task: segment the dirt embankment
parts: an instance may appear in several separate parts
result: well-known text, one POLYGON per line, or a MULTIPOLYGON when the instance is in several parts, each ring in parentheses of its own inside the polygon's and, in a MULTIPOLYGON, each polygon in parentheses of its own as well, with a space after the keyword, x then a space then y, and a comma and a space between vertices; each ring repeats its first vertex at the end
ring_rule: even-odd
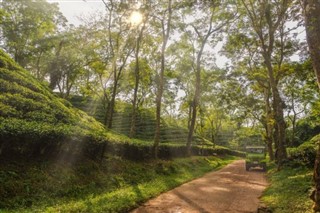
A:
POLYGON ((267 185, 265 174, 259 170, 245 171, 244 160, 239 160, 216 172, 211 172, 200 178, 185 184, 170 191, 162 194, 158 197, 147 202, 140 207, 132 211, 132 213, 214 213, 251 213, 256 212, 259 204, 259 197, 267 185))

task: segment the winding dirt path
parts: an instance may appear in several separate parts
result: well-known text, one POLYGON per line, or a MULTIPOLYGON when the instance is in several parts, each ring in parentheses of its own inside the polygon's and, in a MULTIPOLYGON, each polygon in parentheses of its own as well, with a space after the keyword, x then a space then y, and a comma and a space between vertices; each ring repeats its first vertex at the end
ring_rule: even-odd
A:
POLYGON ((140 207, 132 211, 131 213, 251 213, 256 212, 259 204, 259 197, 267 185, 264 173, 257 169, 257 170, 246 171, 243 159, 232 163, 218 171, 209 173, 200 178, 182 185, 147 202, 140 207))

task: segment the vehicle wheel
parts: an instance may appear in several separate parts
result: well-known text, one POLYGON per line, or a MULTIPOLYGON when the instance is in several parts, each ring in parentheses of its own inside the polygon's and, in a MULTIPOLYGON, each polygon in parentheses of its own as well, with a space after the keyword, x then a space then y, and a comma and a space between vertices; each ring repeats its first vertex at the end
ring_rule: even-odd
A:
POLYGON ((250 167, 250 165, 246 164, 245 167, 246 167, 246 171, 249 171, 250 167))
POLYGON ((263 164, 262 167, 263 171, 266 171, 267 169, 266 164, 263 164))

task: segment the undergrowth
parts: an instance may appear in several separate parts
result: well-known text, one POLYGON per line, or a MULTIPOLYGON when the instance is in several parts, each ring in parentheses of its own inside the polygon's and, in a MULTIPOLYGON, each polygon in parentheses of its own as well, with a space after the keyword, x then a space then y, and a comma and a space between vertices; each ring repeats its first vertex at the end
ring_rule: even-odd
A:
POLYGON ((309 197, 312 185, 312 169, 306 167, 302 165, 299 166, 291 164, 286 166, 279 171, 277 171, 276 166, 272 165, 268 173, 268 178, 271 185, 265 190, 261 199, 272 211, 274 213, 312 213, 312 201, 309 197))
POLYGON ((201 176, 207 172, 221 167, 231 162, 235 158, 231 157, 226 157, 222 159, 215 157, 202 157, 182 158, 169 161, 159 160, 146 163, 137 163, 116 157, 110 157, 99 163, 92 161, 82 162, 78 164, 69 165, 57 159, 56 163, 42 162, 5 163, 0 165, 0 195, 0 212, 126 212, 136 207, 143 202, 161 193, 193 179, 201 176))

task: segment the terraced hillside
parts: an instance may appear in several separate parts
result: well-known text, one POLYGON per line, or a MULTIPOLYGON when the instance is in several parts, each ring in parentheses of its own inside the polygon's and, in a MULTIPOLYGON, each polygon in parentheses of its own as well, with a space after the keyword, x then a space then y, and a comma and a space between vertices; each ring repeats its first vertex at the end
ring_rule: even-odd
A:
POLYGON ((53 154, 62 150, 70 151, 75 153, 80 151, 85 147, 82 142, 93 143, 97 143, 105 137, 105 130, 103 126, 93 118, 82 111, 75 108, 68 102, 55 96, 47 87, 46 85, 39 82, 34 78, 25 70, 18 66, 7 54, 0 50, 0 147, 0 155, 9 155, 16 153, 30 155, 53 154))
MULTIPOLYGON (((147 109, 140 109, 136 117, 136 133, 135 138, 148 141, 153 141, 154 137, 156 122, 155 115, 156 114, 147 109)), ((112 130, 118 133, 123 134, 129 136, 130 132, 132 108, 130 104, 124 103, 118 103, 116 106, 116 112, 114 113, 113 120, 112 130)), ((103 105, 99 99, 90 98, 90 97, 85 98, 80 96, 74 96, 70 98, 70 102, 76 107, 86 112, 95 118, 102 123, 104 122, 104 117, 105 115, 103 105)), ((161 124, 161 128, 160 137, 162 143, 176 143, 185 144, 187 140, 188 130, 179 126, 168 125, 166 121, 162 120, 161 124)), ((193 140, 200 143, 204 142, 210 145, 211 143, 195 135, 193 140)))
MULTIPOLYGON (((74 159, 85 156, 94 159, 101 159, 107 153, 134 160, 145 160, 151 158, 152 141, 146 141, 140 139, 149 139, 153 136, 153 126, 148 124, 152 119, 148 113, 139 117, 140 121, 140 130, 137 131, 141 138, 132 140, 126 136, 118 133, 127 133, 129 128, 119 124, 114 124, 117 128, 118 134, 113 131, 106 131, 102 124, 81 110, 73 107, 70 102, 61 99, 53 94, 44 83, 40 83, 25 70, 18 66, 7 54, 0 50, 0 157, 5 158, 28 157, 52 157, 66 158, 66 160, 74 159)), ((180 140, 187 134, 180 128, 177 129, 166 127, 162 136, 166 141, 182 143, 162 143, 159 149, 159 156, 162 158, 180 157, 186 154, 185 140, 180 140), (182 137, 178 137, 179 133, 182 137)), ((192 151, 194 155, 210 155, 213 153, 220 153, 239 154, 222 147, 202 146, 194 146, 192 151)), ((130 113, 126 113, 127 118, 120 113, 117 120, 122 119, 129 118, 130 113)), ((130 123, 125 120, 120 120, 123 124, 130 123)), ((117 119, 117 113, 115 119, 117 119)))

